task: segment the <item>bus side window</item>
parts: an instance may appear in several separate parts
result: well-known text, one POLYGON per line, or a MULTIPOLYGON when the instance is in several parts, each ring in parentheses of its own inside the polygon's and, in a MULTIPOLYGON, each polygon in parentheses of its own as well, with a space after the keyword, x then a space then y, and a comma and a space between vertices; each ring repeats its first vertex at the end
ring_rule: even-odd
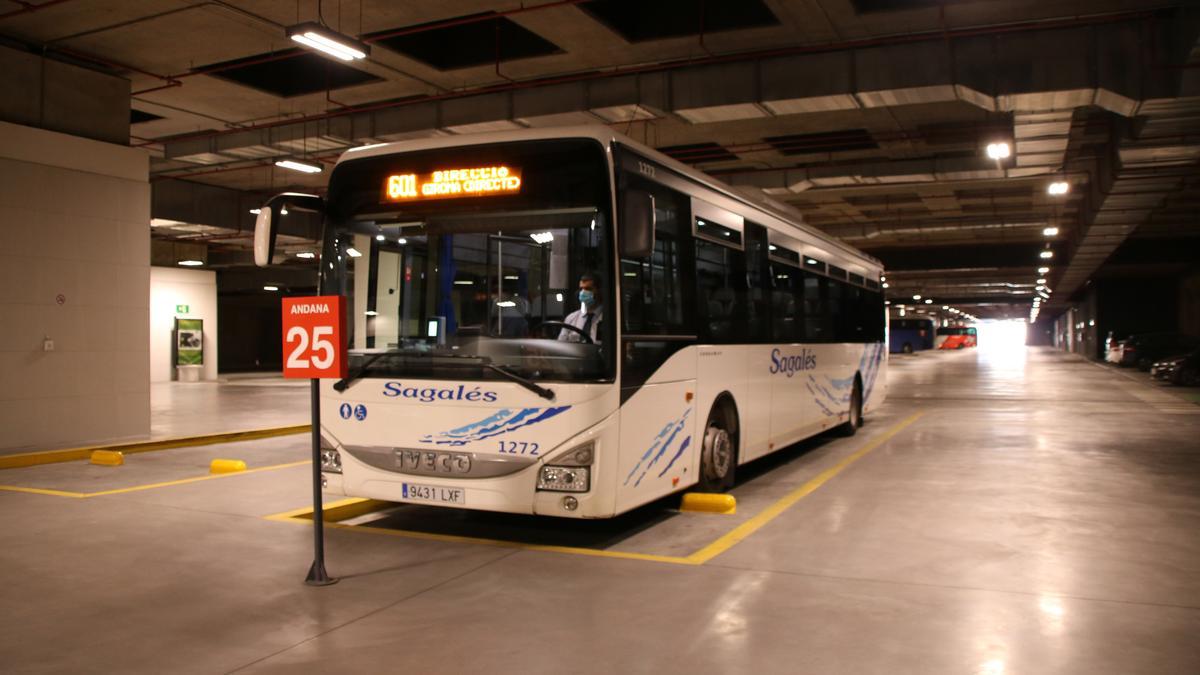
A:
POLYGON ((773 263, 770 268, 774 281, 774 285, 771 295, 772 314, 771 339, 775 342, 798 342, 804 338, 803 323, 802 273, 798 270, 780 263, 773 263))
POLYGON ((804 317, 805 339, 813 341, 824 341, 832 338, 832 319, 826 303, 826 294, 827 278, 808 273, 804 277, 804 317))
POLYGON ((744 224, 744 255, 746 275, 747 294, 745 308, 746 313, 742 340, 752 343, 763 343, 769 338, 772 315, 769 296, 773 288, 768 257, 768 236, 766 227, 747 221, 744 224))
POLYGON ((746 284, 744 280, 744 263, 741 251, 697 238, 695 242, 696 252, 696 284, 699 334, 701 341, 716 343, 742 342, 746 333, 746 284))

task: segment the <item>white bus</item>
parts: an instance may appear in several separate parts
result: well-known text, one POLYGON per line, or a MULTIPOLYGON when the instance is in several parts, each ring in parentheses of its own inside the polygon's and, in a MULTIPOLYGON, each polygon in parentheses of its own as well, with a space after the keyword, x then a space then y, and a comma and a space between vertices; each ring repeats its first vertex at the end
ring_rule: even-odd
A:
POLYGON ((680 490, 722 491, 732 487, 737 466, 836 426, 850 435, 885 397, 885 316, 879 262, 807 226, 787 210, 747 196, 604 127, 579 127, 448 137, 359 148, 346 152, 333 170, 326 199, 282 194, 264 207, 259 233, 269 242, 274 218, 284 206, 321 210, 326 218, 320 265, 320 292, 347 298, 350 374, 344 381, 321 381, 322 476, 328 493, 481 510, 587 518, 611 517, 680 490))

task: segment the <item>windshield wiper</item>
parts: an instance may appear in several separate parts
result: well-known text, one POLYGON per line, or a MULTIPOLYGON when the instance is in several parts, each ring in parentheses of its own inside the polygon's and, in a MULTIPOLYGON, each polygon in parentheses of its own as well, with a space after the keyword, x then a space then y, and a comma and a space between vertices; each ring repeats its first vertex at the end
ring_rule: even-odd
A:
POLYGON ((551 401, 555 399, 555 393, 553 390, 543 387, 500 366, 485 361, 482 365, 487 368, 520 385, 528 389, 543 398, 551 401))
POLYGON ((339 392, 343 392, 354 382, 361 378, 375 362, 384 357, 400 355, 405 356, 471 359, 482 358, 475 356, 467 355, 434 353, 408 349, 395 349, 376 353, 367 357, 359 366, 333 385, 334 389, 339 392))
POLYGON ((515 383, 519 384, 545 399, 554 400, 556 396, 555 392, 549 388, 543 387, 530 380, 492 363, 489 357, 478 355, 450 354, 428 352, 406 349, 401 349, 375 353, 371 355, 353 371, 333 385, 334 389, 339 392, 343 392, 354 382, 361 378, 375 362, 384 357, 398 355, 431 358, 445 358, 466 359, 476 361, 484 367, 515 383))

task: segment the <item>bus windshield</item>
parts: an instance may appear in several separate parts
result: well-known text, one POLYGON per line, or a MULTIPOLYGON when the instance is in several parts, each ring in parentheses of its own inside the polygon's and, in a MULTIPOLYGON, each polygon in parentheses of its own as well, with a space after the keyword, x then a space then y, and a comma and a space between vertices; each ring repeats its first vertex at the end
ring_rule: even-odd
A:
POLYGON ((362 370, 365 377, 408 377, 450 379, 502 379, 513 376, 532 381, 611 381, 614 367, 615 320, 606 320, 606 304, 612 284, 610 196, 605 158, 596 142, 554 141, 428 151, 343 162, 331 177, 329 220, 321 264, 323 292, 344 294, 349 301, 350 371, 362 370), (442 192, 498 185, 498 191, 444 196, 442 192), (395 176, 413 176, 404 187, 411 193, 396 200, 395 176), (505 194, 500 174, 520 178, 516 187, 505 194))

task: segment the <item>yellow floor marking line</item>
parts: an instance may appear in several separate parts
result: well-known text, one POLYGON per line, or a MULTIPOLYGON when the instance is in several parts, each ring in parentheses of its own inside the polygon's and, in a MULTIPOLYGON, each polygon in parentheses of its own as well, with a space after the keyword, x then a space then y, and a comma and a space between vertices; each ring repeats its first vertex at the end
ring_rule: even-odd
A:
POLYGON ((238 472, 223 474, 213 474, 169 481, 87 493, 8 485, 0 485, 0 491, 6 491, 75 498, 89 498, 134 492, 224 478, 307 465, 311 465, 311 460, 301 461, 253 468, 238 472))
MULTIPOLYGON (((924 411, 915 413, 825 471, 775 502, 758 514, 706 546, 687 556, 674 556, 591 549, 579 547, 534 544, 476 537, 430 533, 408 530, 394 530, 342 524, 338 522, 400 504, 375 500, 352 498, 329 503, 324 506, 323 513, 327 528, 406 538, 453 543, 481 544, 505 548, 646 561, 695 566, 703 564, 732 547, 766 525, 797 502, 813 492, 858 460, 886 442, 915 422, 923 415, 924 411)), ((306 507, 264 517, 265 519, 309 525, 312 521, 312 507, 306 507)))
POLYGON ((756 515, 713 542, 688 556, 687 559, 701 565, 727 550, 766 525, 796 503, 819 488, 846 468, 908 427, 923 415, 922 411, 916 413, 894 426, 885 433, 795 490, 778 500, 756 515))
POLYGON ((99 450, 120 452, 129 454, 214 444, 267 438, 311 432, 311 424, 222 433, 151 441, 104 445, 4 455, 0 455, 0 470, 90 459, 92 453, 99 450))

